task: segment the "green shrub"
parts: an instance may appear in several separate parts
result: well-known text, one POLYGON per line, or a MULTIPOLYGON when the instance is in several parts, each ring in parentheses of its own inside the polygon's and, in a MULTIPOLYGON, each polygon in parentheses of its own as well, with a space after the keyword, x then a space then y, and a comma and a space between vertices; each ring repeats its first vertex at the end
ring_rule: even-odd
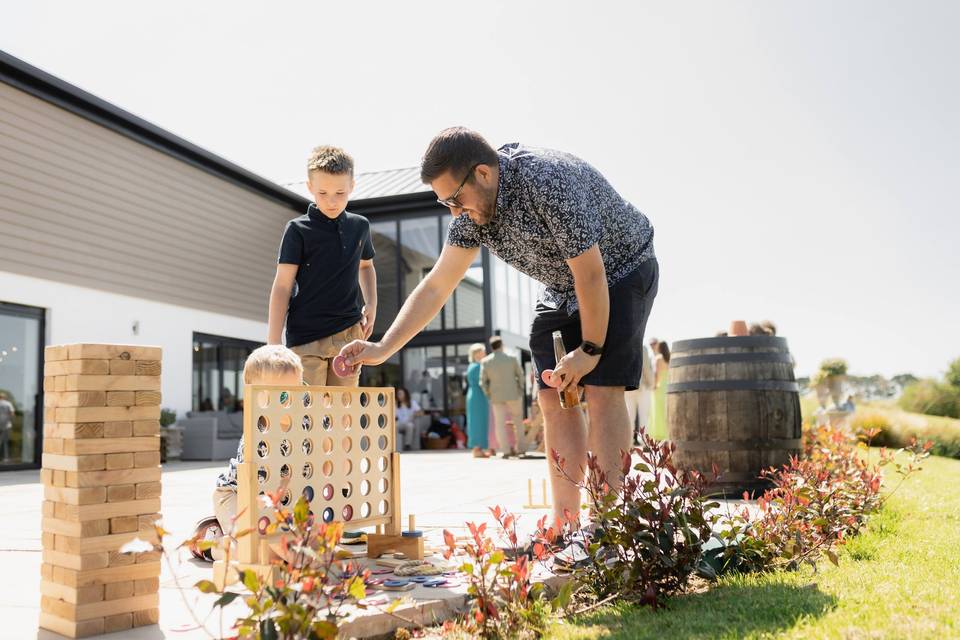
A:
POLYGON ((820 370, 823 374, 830 376, 842 376, 847 374, 848 368, 848 364, 844 359, 838 358, 832 358, 821 361, 820 370))
POLYGON ((933 380, 925 379, 909 385, 904 391, 899 401, 899 406, 909 412, 956 418, 960 418, 960 387, 956 387, 933 380))

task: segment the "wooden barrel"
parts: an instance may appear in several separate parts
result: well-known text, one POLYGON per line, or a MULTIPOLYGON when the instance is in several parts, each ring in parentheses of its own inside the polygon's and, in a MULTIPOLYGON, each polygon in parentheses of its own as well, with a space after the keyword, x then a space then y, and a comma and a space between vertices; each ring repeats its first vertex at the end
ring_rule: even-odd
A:
POLYGON ((782 465, 801 451, 801 418, 798 387, 793 373, 793 363, 785 338, 769 336, 707 338, 679 341, 672 344, 667 401, 669 437, 676 445, 675 463, 678 468, 696 469, 710 475, 714 464, 722 474, 714 492, 738 498, 745 491, 755 493, 768 486, 759 476, 761 470, 782 465))

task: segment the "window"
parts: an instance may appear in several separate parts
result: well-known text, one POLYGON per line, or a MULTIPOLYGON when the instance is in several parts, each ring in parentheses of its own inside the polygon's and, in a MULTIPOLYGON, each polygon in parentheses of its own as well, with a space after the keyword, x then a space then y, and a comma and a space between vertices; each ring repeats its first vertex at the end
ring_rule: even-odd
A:
POLYGON ((43 350, 44 310, 39 308, 0 303, 0 467, 11 468, 29 468, 38 466, 41 437, 42 395, 41 377, 43 350))
POLYGON ((377 275, 377 295, 378 301, 377 316, 373 332, 378 335, 386 331, 392 321, 396 316, 399 309, 399 282, 397 268, 397 221, 392 221, 371 223, 371 232, 375 253, 374 264, 377 275))
POLYGON ((217 410, 230 412, 243 411, 243 367, 246 359, 252 351, 262 345, 262 343, 232 338, 194 333, 193 350, 193 411, 213 411, 217 410))
MULTIPOLYGON (((400 267, 403 280, 402 296, 406 298, 433 267, 440 253, 440 221, 437 215, 427 217, 404 219, 400 223, 400 241, 402 245, 400 267)), ((439 314, 427 325, 426 330, 442 330, 441 314, 439 314)))

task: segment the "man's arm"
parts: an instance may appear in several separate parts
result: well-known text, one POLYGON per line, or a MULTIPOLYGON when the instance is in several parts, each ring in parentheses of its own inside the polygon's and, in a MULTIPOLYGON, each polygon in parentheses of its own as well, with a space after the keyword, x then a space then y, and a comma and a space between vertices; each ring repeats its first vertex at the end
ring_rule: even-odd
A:
POLYGON ((396 318, 379 343, 355 341, 345 346, 340 353, 346 357, 348 366, 355 366, 359 364, 380 364, 400 349, 434 318, 464 276, 467 270, 476 258, 479 248, 464 248, 445 244, 437 263, 424 279, 417 286, 404 303, 396 318))
POLYGON ((278 263, 277 269, 270 295, 268 317, 268 335, 267 340, 268 344, 280 344, 292 292, 299 265, 294 264, 278 263))
POLYGON ((480 366, 480 387, 484 395, 489 397, 490 381, 490 372, 489 368, 485 362, 481 361, 480 366))
POLYGON ((363 297, 365 302, 363 310, 363 319, 364 339, 369 338, 373 331, 376 317, 378 300, 377 299, 377 290, 376 273, 373 260, 361 260, 359 267, 359 283, 363 297))
MULTIPOLYGON (((583 340, 599 345, 604 345, 609 319, 609 293, 605 271, 598 245, 595 244, 582 254, 566 261, 574 276, 575 290, 579 306, 581 329, 583 340)), ((561 389, 578 384, 581 378, 594 369, 601 356, 589 356, 577 347, 558 363, 554 375, 560 374, 563 378, 561 389)))

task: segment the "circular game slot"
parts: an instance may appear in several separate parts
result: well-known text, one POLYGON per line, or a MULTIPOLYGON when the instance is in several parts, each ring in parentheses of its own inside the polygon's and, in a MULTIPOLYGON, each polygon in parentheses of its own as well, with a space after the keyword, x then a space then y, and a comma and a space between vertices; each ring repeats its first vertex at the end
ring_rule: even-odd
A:
POLYGON ((388 439, 385 435, 381 435, 378 439, 378 445, 381 451, 382 450, 386 450, 387 448, 388 443, 388 439))
POLYGON ((388 460, 386 456, 381 456, 378 461, 378 467, 379 471, 383 472, 387 470, 388 466, 388 460))
POLYGON ((352 416, 348 414, 343 415, 341 420, 342 426, 345 430, 350 430, 352 426, 352 416))
POLYGON ((288 439, 282 439, 280 443, 280 448, 279 448, 281 456, 286 457, 290 456, 292 449, 292 445, 288 439))
POLYGON ((379 492, 385 494, 389 487, 388 482, 386 478, 380 478, 378 482, 378 488, 379 492))
POLYGON ((321 400, 322 406, 325 408, 331 408, 333 404, 333 399, 331 393, 326 392, 322 395, 321 400))
POLYGON ((287 391, 281 391, 279 395, 279 402, 281 407, 285 408, 289 408, 291 405, 291 394, 287 391))
POLYGON ((381 392, 381 393, 378 394, 377 402, 380 407, 382 407, 386 406, 386 398, 385 394, 381 392))
POLYGON ((365 452, 369 450, 370 446, 370 438, 367 436, 362 436, 360 439, 360 447, 361 451, 365 452))
POLYGON ((257 393, 256 406, 261 409, 265 409, 268 408, 270 401, 270 395, 269 391, 263 390, 257 393))
POLYGON ((283 414, 280 419, 280 427, 281 431, 285 433, 290 431, 292 427, 292 416, 288 414, 283 414))
POLYGON ((385 500, 381 500, 378 505, 378 511, 380 515, 386 515, 389 509, 389 503, 385 500))
POLYGON ((349 453, 352 449, 352 439, 346 435, 342 440, 341 445, 344 452, 349 453))
POLYGON ((369 496, 371 489, 371 484, 367 479, 363 479, 360 484, 359 491, 362 496, 369 496))
POLYGON ((310 479, 313 475, 314 469, 312 463, 307 462, 303 464, 301 476, 305 479, 310 479))
POLYGON ((371 508, 369 502, 365 502, 361 504, 360 511, 360 517, 365 519, 369 517, 371 513, 371 508))
POLYGON ((322 466, 322 474, 326 477, 331 477, 333 474, 334 468, 332 460, 326 460, 322 466))
POLYGON ((361 459, 359 467, 361 474, 367 474, 370 470, 371 466, 370 459, 365 457, 361 459))
POLYGON ((387 418, 385 414, 380 414, 378 417, 378 426, 381 428, 385 428, 387 424, 387 418))
POLYGON ((352 394, 349 392, 343 392, 341 395, 341 402, 342 406, 346 408, 350 407, 352 400, 352 394))
POLYGON ((353 484, 347 481, 341 489, 341 493, 344 498, 350 498, 353 493, 353 484))
POLYGON ((260 440, 257 445, 257 456, 262 459, 268 457, 269 453, 269 446, 267 442, 260 440))
POLYGON ((322 489, 322 495, 324 499, 328 501, 333 499, 334 493, 334 489, 332 484, 325 484, 322 489))
POLYGON ((361 414, 359 422, 361 429, 368 429, 370 422, 370 417, 366 414, 361 414))
POLYGON ((287 464, 283 464, 280 469, 280 474, 281 478, 289 478, 291 475, 291 467, 287 464))
POLYGON ((322 418, 322 425, 323 429, 328 431, 332 429, 333 421, 331 415, 324 415, 322 418))
POLYGON ((306 485, 303 489, 302 494, 307 502, 311 502, 314 498, 314 490, 312 486, 306 485))
POLYGON ((344 460, 344 474, 349 476, 352 472, 353 468, 353 462, 348 458, 344 460))
POLYGON ((260 433, 265 433, 269 431, 269 419, 265 415, 260 415, 257 420, 257 428, 260 433))
POLYGON ((312 416, 308 415, 304 415, 301 422, 301 427, 303 431, 308 432, 312 430, 313 426, 313 420, 312 416))
POLYGON ((262 516, 258 521, 258 530, 261 535, 266 535, 266 533, 270 523, 270 518, 266 516, 262 516))
POLYGON ((311 439, 305 438, 302 442, 302 453, 309 456, 313 450, 313 443, 311 439))
POLYGON ((369 394, 366 392, 362 392, 360 396, 360 404, 362 407, 366 407, 369 405, 370 397, 369 399, 369 394))
POLYGON ((343 507, 342 512, 343 520, 348 521, 352 520, 353 514, 353 507, 348 504, 343 507))
POLYGON ((329 455, 332 453, 334 445, 332 437, 326 437, 321 440, 321 445, 323 453, 329 455))
POLYGON ((280 504, 285 507, 291 503, 292 498, 289 490, 286 490, 282 496, 281 495, 280 504))
POLYGON ((303 408, 308 408, 312 405, 313 401, 313 397, 311 392, 307 391, 302 394, 302 404, 303 408))
POLYGON ((261 485, 266 483, 269 479, 269 471, 267 467, 263 466, 258 466, 258 481, 261 485))
POLYGON ((332 508, 328 507, 323 510, 322 516, 324 523, 329 523, 333 521, 334 516, 334 512, 332 508))

